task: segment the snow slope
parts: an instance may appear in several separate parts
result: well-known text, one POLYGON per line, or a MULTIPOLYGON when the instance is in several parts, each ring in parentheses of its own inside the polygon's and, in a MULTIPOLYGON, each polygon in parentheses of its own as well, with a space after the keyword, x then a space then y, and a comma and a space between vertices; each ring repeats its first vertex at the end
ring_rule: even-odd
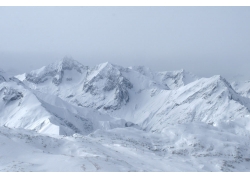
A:
POLYGON ((0 70, 0 83, 5 82, 7 80, 8 80, 9 77, 7 73, 6 75, 6 72, 1 69, 0 70))
POLYGON ((240 94, 245 97, 250 98, 250 82, 248 79, 247 81, 241 80, 237 80, 239 81, 235 81, 231 82, 232 87, 240 94))
POLYGON ((23 82, 32 89, 45 93, 57 95, 71 104, 83 107, 87 107, 96 109, 105 114, 108 114, 113 117, 121 117, 127 121, 138 125, 145 130, 161 132, 170 124, 183 123, 196 121, 211 124, 230 121, 249 115, 250 103, 249 99, 238 94, 224 78, 218 75, 210 78, 200 78, 184 70, 176 71, 154 72, 148 68, 141 66, 125 68, 108 63, 104 63, 91 68, 82 65, 71 59, 64 59, 58 63, 59 65, 52 64, 27 74, 23 82), (63 72, 64 76, 59 84, 53 84, 53 80, 49 79, 42 80, 45 74, 51 74, 44 69, 52 69, 57 72, 62 71, 61 64, 65 64, 63 72), (82 67, 86 70, 84 74, 79 73, 70 78, 75 79, 75 84, 67 83, 63 78, 67 79, 74 69, 81 69, 82 67), (35 78, 41 83, 36 83, 30 80, 35 78), (71 68, 71 64, 75 64, 74 68, 71 68), (43 74, 39 77, 37 74, 43 74))
POLYGON ((45 93, 53 94, 75 105, 89 107, 97 109, 111 110, 111 111, 120 109, 127 104, 131 99, 129 95, 146 90, 159 89, 169 90, 178 88, 196 80, 199 78, 183 70, 179 71, 155 73, 148 68, 142 66, 125 68, 107 62, 91 68, 84 66, 72 59, 66 58, 57 63, 54 63, 37 70, 32 71, 32 72, 17 76, 19 79, 32 89, 45 93))
POLYGON ((95 110, 84 108, 76 107, 60 99, 59 97, 47 94, 45 95, 38 92, 34 92, 28 88, 20 81, 14 78, 9 81, 3 82, 0 85, 0 125, 9 127, 14 128, 22 128, 27 129, 34 130, 41 133, 54 134, 70 135, 74 133, 87 134, 97 129, 101 128, 112 128, 116 127, 125 126, 125 121, 121 119, 114 119, 107 115, 103 115, 95 110))
POLYGON ((235 119, 249 115, 250 103, 249 99, 241 96, 235 92, 225 79, 220 76, 216 76, 209 78, 203 78, 191 83, 176 90, 166 90, 144 91, 135 95, 134 96, 134 100, 130 102, 130 104, 115 112, 109 113, 115 116, 121 116, 132 121, 142 126, 145 130, 149 130, 161 132, 166 127, 170 124, 183 123, 196 121, 211 124, 223 121, 223 122, 235 120, 235 119))
POLYGON ((133 128, 118 128, 110 130, 98 130, 86 136, 77 134, 65 137, 56 135, 52 136, 47 136, 26 130, 18 129, 9 129, 5 127, 0 127, 0 139, 1 147, 0 151, 1 157, 0 171, 79 171, 160 171, 190 171, 194 172, 199 171, 249 171, 250 164, 249 139, 250 135, 248 130, 241 127, 247 122, 249 127, 249 119, 242 119, 240 124, 236 124, 231 122, 221 124, 216 127, 208 125, 204 123, 188 123, 171 126, 162 134, 155 133, 153 134, 133 128), (20 148, 12 148, 17 146, 20 148))
MULTIPOLYGON (((60 61, 30 72, 10 78, 1 73, 0 92, 0 143, 2 143, 0 151, 0 171, 249 171, 250 155, 249 149, 250 129, 250 100, 244 92, 234 84, 230 84, 226 79, 218 75, 207 78, 200 78, 185 70, 173 71, 155 72, 144 66, 130 67, 126 68, 106 62, 92 67, 85 66, 74 60, 67 57, 60 61), (19 145, 19 149, 12 148, 19 145)), ((246 83, 243 89, 247 89, 246 83)))

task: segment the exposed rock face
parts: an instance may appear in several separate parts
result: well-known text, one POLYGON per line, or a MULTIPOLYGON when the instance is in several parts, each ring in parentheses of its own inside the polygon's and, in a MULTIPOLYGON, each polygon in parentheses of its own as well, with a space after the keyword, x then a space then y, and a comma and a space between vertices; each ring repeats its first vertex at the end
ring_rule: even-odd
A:
POLYGON ((182 70, 177 71, 173 71, 161 72, 157 74, 161 76, 161 79, 162 83, 166 85, 172 89, 176 89, 180 87, 188 84, 189 83, 199 79, 198 77, 189 72, 186 72, 186 71, 182 69, 182 70))
POLYGON ((63 60, 57 63, 50 64, 49 66, 46 66, 42 68, 38 71, 33 71, 29 73, 26 74, 26 80, 36 84, 39 84, 44 82, 48 80, 48 79, 52 79, 52 82, 57 86, 61 83, 64 76, 64 71, 67 70, 75 70, 79 73, 82 73, 88 67, 85 67, 81 64, 71 58, 65 57, 63 60))
MULTIPOLYGON (((179 124, 195 122, 201 122, 213 125, 221 122, 230 121, 234 119, 241 118, 245 116, 243 115, 249 114, 250 104, 250 99, 245 98, 241 96, 234 91, 230 85, 223 77, 219 76, 214 76, 210 78, 203 78, 180 88, 171 92, 164 92, 158 96, 164 99, 157 103, 153 102, 148 102, 142 112, 146 112, 146 109, 151 109, 149 115, 144 117, 142 121, 143 123, 143 127, 147 130, 161 132, 171 124, 179 123, 179 124)), ((139 119, 143 114, 144 113, 140 113, 137 118, 139 119)))
POLYGON ((1 83, 6 81, 4 77, 0 75, 0 83, 1 83))
POLYGON ((36 131, 40 133, 50 134, 67 135, 71 135, 75 133, 83 134, 85 135, 91 133, 97 129, 107 128, 122 127, 126 126, 124 120, 120 119, 114 119, 108 115, 104 114, 92 109, 83 107, 78 107, 68 103, 57 96, 49 94, 44 94, 38 91, 33 90, 29 88, 22 82, 15 78, 10 78, 10 80, 0 84, 0 126, 6 126, 12 128, 21 128, 36 131), (104 127, 103 124, 110 124, 110 127, 104 127))
MULTIPOLYGON (((125 68, 108 63, 104 63, 91 68, 86 67, 68 58, 61 61, 31 72, 31 73, 19 75, 14 78, 5 78, 4 74, 0 86, 0 138, 2 139, 0 152, 6 152, 3 156, 6 165, 0 164, 0 170, 9 167, 16 168, 17 157, 21 157, 18 161, 24 162, 23 155, 26 151, 27 162, 21 164, 25 166, 30 162, 31 169, 38 167, 44 170, 46 158, 39 158, 45 160, 37 164, 37 159, 47 153, 49 157, 55 156, 58 160, 62 158, 60 162, 65 162, 66 171, 70 166, 74 170, 84 169, 90 171, 95 170, 162 171, 249 171, 250 163, 250 99, 241 95, 222 77, 217 75, 209 78, 199 78, 183 70, 177 71, 153 72, 148 68, 141 66, 125 68), (20 148, 10 155, 8 149, 15 147, 12 142, 23 147, 32 146, 29 151, 24 150, 20 153, 20 148), (69 156, 76 163, 69 165, 69 156), (12 158, 8 163, 6 160, 6 155, 12 158), (61 144, 60 148, 55 146, 56 142, 61 144), (32 131, 48 135, 42 135, 36 134, 32 131), (49 136, 53 133, 53 139, 49 136)), ((249 89, 249 83, 244 87, 249 89)), ((48 169, 52 167, 49 161, 48 169)))
POLYGON ((8 88, 4 87, 4 88, 0 90, 1 93, 3 93, 3 97, 2 99, 6 102, 14 101, 22 98, 23 96, 23 94, 12 88, 8 88))
POLYGON ((25 83, 31 88, 46 93, 51 93, 58 96, 68 102, 77 106, 97 109, 102 112, 107 113, 115 117, 122 117, 131 121, 150 131, 156 131, 160 132, 170 124, 181 123, 189 123, 195 121, 203 122, 211 124, 225 120, 237 118, 241 117, 248 113, 250 108, 249 100, 239 95, 223 77, 219 76, 214 76, 210 78, 200 78, 184 70, 159 72, 153 72, 148 68, 141 66, 125 68, 109 63, 103 63, 91 68, 86 67, 78 63, 71 59, 65 59, 62 61, 48 66, 28 74, 35 78, 41 75, 40 77, 48 78, 49 83, 43 85, 32 83, 28 80, 25 83), (46 72, 50 72, 53 76, 46 75, 46 72), (72 71, 77 72, 70 74, 72 71))
POLYGON ((0 69, 0 83, 5 82, 7 79, 6 75, 4 71, 0 69))
POLYGON ((237 80, 239 81, 233 81, 231 84, 232 86, 236 91, 238 93, 245 97, 250 98, 250 80, 245 81, 241 80, 237 80))
POLYGON ((121 104, 126 104, 129 100, 129 94, 128 89, 129 89, 133 88, 133 84, 126 78, 124 77, 119 69, 113 65, 109 63, 104 63, 95 68, 91 71, 90 72, 88 77, 92 77, 88 79, 90 80, 85 81, 84 86, 83 84, 83 89, 85 93, 89 93, 95 96, 103 92, 108 94, 111 93, 113 94, 113 101, 109 102, 109 103, 104 105, 103 108, 107 110, 111 109, 115 110, 121 108, 121 104))

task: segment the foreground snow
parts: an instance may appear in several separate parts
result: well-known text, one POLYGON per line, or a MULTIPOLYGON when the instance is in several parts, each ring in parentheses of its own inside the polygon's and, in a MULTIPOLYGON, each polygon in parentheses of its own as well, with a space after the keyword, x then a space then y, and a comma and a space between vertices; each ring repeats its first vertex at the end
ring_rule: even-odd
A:
POLYGON ((44 135, 34 132, 21 129, 11 129, 4 127, 0 127, 0 137, 1 147, 0 152, 1 156, 0 171, 250 171, 250 154, 249 150, 250 144, 249 140, 250 136, 249 130, 242 128, 242 125, 247 122, 247 127, 250 128, 249 119, 241 119, 239 125, 232 122, 219 124, 215 127, 204 123, 190 123, 173 126, 170 126, 163 134, 149 133, 132 127, 124 128, 118 128, 110 130, 98 130, 86 136, 75 134, 72 136, 44 135))

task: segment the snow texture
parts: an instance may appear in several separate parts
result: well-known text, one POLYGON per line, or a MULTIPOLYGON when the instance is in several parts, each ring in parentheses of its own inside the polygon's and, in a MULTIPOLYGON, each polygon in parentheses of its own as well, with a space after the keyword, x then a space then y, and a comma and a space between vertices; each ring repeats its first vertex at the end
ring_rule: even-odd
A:
POLYGON ((0 171, 250 171, 250 116, 249 81, 235 81, 230 83, 219 74, 208 78, 202 78, 184 70, 173 71, 155 72, 144 66, 130 67, 126 68, 106 62, 93 67, 84 66, 71 58, 65 57, 63 60, 15 77, 10 77, 4 72, 0 70, 0 171))

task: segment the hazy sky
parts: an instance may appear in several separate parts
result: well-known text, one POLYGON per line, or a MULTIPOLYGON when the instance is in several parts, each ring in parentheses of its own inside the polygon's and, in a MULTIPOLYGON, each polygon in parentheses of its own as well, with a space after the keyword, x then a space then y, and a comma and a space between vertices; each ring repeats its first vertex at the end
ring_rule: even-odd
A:
POLYGON ((175 70, 182 68, 201 76, 211 76, 216 74, 220 74, 226 77, 239 74, 247 75, 250 79, 250 7, 0 7, 0 68, 7 70, 14 69, 20 72, 30 71, 52 62, 62 59, 65 55, 69 55, 83 64, 92 66, 96 64, 108 61, 112 63, 124 66, 143 65, 147 66, 156 71, 175 70))

